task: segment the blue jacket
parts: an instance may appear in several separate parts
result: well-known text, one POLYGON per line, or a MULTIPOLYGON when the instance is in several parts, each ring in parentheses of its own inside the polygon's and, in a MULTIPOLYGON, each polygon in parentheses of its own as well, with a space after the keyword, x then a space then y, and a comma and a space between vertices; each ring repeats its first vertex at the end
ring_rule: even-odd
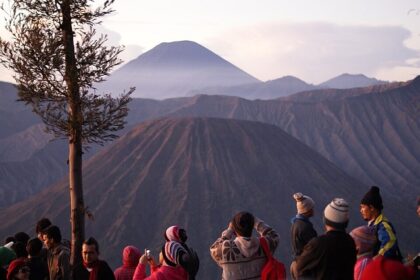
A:
POLYGON ((374 227, 377 235, 378 240, 378 244, 374 251, 374 255, 381 255, 385 257, 400 260, 402 259, 402 257, 399 249, 395 231, 392 225, 387 218, 380 214, 375 220, 370 222, 368 226, 374 227))

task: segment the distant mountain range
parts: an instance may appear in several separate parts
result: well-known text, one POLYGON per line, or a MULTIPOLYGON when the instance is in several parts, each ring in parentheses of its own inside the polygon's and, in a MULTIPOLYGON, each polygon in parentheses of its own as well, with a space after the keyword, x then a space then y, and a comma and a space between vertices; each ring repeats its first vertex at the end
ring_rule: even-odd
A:
POLYGON ((357 75, 343 74, 317 86, 309 84, 293 76, 287 76, 269 81, 262 82, 245 72, 208 49, 192 41, 178 41, 167 43, 162 43, 129 62, 111 74, 107 81, 97 85, 99 92, 104 92, 118 94, 132 86, 137 88, 133 96, 145 98, 162 99, 200 94, 237 96, 248 99, 272 99, 293 94, 298 92, 323 88, 336 88, 340 89, 347 88, 361 87, 386 83, 363 75, 357 75))
MULTIPOLYGON (((87 235, 94 235, 101 244, 101 255, 115 267, 120 263, 122 248, 130 243, 142 248, 151 248, 156 257, 163 241, 162 232, 173 223, 186 227, 189 236, 188 243, 197 250, 201 261, 199 279, 218 279, 221 272, 210 258, 209 246, 227 226, 230 219, 235 212, 242 210, 250 211, 274 227, 282 237, 277 255, 288 264, 291 255, 287 237, 289 233, 290 219, 297 211, 292 195, 297 190, 309 195, 316 201, 316 228, 321 231, 321 215, 323 207, 335 196, 344 197, 351 203, 352 226, 362 223, 358 210, 359 200, 368 187, 351 177, 305 145, 275 126, 256 122, 221 119, 196 118, 162 119, 140 124, 109 147, 99 153, 86 164, 84 171, 85 204, 94 215, 94 221, 87 221, 87 235)), ((22 230, 32 233, 35 222, 41 217, 47 217, 62 227, 64 233, 68 233, 69 200, 67 182, 63 181, 25 201, 0 211, 0 237, 22 230)))

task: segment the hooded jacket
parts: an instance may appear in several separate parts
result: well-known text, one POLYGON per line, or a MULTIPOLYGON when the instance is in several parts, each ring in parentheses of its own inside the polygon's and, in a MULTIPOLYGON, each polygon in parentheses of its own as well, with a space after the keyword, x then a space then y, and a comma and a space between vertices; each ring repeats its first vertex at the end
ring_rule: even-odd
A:
POLYGON ((114 273, 116 280, 132 280, 135 271, 141 254, 137 248, 133 246, 128 246, 124 248, 122 262, 123 260, 123 265, 115 270, 114 273))
MULTIPOLYGON (((245 279, 260 279, 262 269, 267 260, 267 259, 260 245, 259 238, 255 236, 248 237, 236 236, 233 230, 229 228, 222 232, 221 237, 217 239, 210 249, 211 255, 214 260, 223 270, 222 279, 226 280, 245 279)), ((267 240, 271 252, 273 253, 277 247, 279 241, 279 237, 275 230, 268 226, 263 221, 257 220, 255 223, 255 228, 259 234, 267 240)))

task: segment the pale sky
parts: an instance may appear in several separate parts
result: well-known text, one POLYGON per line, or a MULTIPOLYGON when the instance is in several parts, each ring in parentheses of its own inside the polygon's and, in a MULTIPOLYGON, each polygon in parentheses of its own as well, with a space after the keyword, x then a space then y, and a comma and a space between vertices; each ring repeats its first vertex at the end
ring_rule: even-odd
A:
MULTIPOLYGON (((297 0, 293 1, 279 0, 235 0, 213 0, 209 1, 189 0, 157 0, 149 1, 117 0, 114 4, 115 14, 104 19, 100 30, 109 34, 111 43, 126 45, 126 50, 122 57, 126 61, 136 57, 160 43, 182 40, 191 40, 203 45, 255 77, 264 81, 292 74, 310 83, 319 83, 343 73, 362 74, 384 80, 410 80, 420 73, 420 0, 355 0, 351 1, 335 0, 297 0)), ((10 80, 3 70, 0 74, 0 80, 10 80)), ((0 34, 5 34, 2 28, 0 34)))

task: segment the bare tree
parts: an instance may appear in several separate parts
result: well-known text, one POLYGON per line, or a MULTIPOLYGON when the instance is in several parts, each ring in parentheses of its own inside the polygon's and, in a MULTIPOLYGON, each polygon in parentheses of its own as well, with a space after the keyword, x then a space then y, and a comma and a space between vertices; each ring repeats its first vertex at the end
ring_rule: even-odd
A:
POLYGON ((73 266, 81 261, 81 249, 84 238, 85 222, 85 209, 83 197, 82 172, 82 159, 83 147, 92 143, 102 144, 117 137, 114 132, 123 128, 128 111, 127 106, 134 88, 116 98, 112 98, 110 94, 98 95, 94 87, 95 83, 102 82, 111 69, 122 62, 117 55, 122 51, 121 47, 106 47, 107 36, 96 35, 94 27, 102 17, 113 12, 111 8, 114 0, 107 0, 98 7, 93 9, 94 0, 3 0, 2 9, 6 13, 7 21, 6 27, 11 36, 10 40, 0 39, 0 62, 10 69, 14 71, 20 100, 32 106, 34 112, 41 117, 48 131, 59 137, 68 139, 69 149, 69 176, 71 236, 71 262, 73 266))

